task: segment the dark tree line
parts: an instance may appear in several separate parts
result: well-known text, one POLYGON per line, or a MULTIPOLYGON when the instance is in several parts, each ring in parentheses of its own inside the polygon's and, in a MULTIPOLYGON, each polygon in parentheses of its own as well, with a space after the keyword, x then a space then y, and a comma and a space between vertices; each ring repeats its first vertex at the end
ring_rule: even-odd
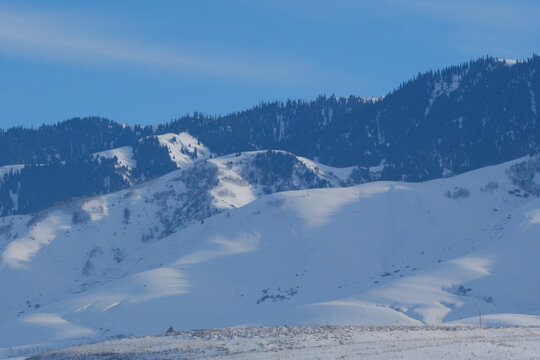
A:
POLYGON ((535 150, 540 142, 540 123, 536 104, 540 105, 540 57, 534 56, 527 61, 510 66, 496 59, 487 57, 464 64, 421 74, 406 82, 379 101, 366 100, 355 96, 341 98, 322 96, 312 101, 294 101, 265 103, 248 110, 218 117, 209 117, 198 114, 183 117, 159 127, 158 132, 171 132, 186 131, 197 137, 215 152, 221 154, 262 149, 281 149, 334 166, 373 166, 386 161, 383 178, 396 180, 405 179, 417 181, 439 177, 445 174, 458 173, 516 158, 535 150))
POLYGON ((295 156, 289 153, 268 150, 257 154, 249 166, 246 167, 243 174, 247 181, 253 184, 259 184, 263 186, 263 191, 268 194, 275 192, 301 189, 306 188, 321 188, 328 187, 329 183, 324 179, 319 178, 314 172, 309 169, 295 156))
POLYGON ((159 176, 176 169, 176 164, 171 161, 166 147, 162 146, 155 137, 141 139, 133 145, 133 152, 137 165, 130 178, 126 178, 126 169, 119 169, 116 158, 109 159, 100 157, 96 158, 88 153, 68 161, 55 160, 44 164, 27 164, 21 171, 7 173, 0 182, 0 216, 16 214, 30 213, 44 209, 60 202, 83 196, 91 196, 113 192, 127 187, 131 184, 159 176))
POLYGON ((70 160, 86 154, 128 145, 140 138, 152 134, 151 128, 138 126, 130 127, 124 126, 107 119, 96 117, 89 117, 85 118, 75 118, 52 125, 43 125, 37 128, 30 128, 16 127, 5 130, 0 129, 0 166, 16 164, 43 164, 58 160, 70 160))
POLYGON ((31 213, 45 208, 59 202, 82 196, 89 196, 106 193, 124 188, 127 184, 123 178, 115 172, 115 161, 111 159, 105 159, 97 160, 89 155, 84 155, 78 159, 65 163, 58 161, 52 162, 45 165, 38 165, 30 164, 20 171, 5 176, 0 187, 0 202, 2 206, 2 217, 11 213, 31 213), (18 202, 13 202, 14 195, 18 202))
POLYGON ((171 160, 167 147, 160 144, 157 138, 153 137, 147 137, 136 142, 133 146, 133 155, 136 162, 136 167, 132 174, 136 182, 163 175, 178 168, 175 163, 171 160))

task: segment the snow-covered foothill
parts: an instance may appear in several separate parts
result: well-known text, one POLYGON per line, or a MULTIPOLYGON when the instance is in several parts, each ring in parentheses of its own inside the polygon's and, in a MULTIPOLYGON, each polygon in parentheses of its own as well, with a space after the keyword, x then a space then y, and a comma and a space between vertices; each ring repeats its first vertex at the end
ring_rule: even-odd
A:
POLYGON ((535 185, 515 180, 535 170, 535 163, 522 159, 456 176, 422 183, 375 182, 349 187, 287 191, 266 195, 266 190, 303 188, 343 177, 346 173, 288 155, 263 152, 253 152, 197 161, 167 175, 118 193, 74 201, 31 216, 12 216, 0 218, 0 319, 0 358, 119 336, 161 334, 171 325, 180 330, 253 325, 327 324, 346 325, 403 325, 472 324, 480 309, 487 324, 537 325, 540 319, 536 300, 540 295, 536 274, 540 271, 538 235, 540 231, 540 204, 535 185), (270 182, 257 170, 276 157, 293 163, 288 178, 270 182))

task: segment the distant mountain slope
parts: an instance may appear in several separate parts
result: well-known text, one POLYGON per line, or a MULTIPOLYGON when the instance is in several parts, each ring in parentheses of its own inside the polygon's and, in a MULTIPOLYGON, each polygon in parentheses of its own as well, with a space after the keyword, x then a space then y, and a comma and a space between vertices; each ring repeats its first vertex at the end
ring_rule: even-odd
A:
POLYGON ((538 281, 538 216, 540 185, 535 180, 540 168, 540 158, 527 158, 448 178, 421 183, 377 182, 350 187, 291 191, 285 190, 346 184, 354 169, 332 170, 284 152, 256 152, 199 161, 164 176, 120 192, 67 203, 30 216, 22 215, 0 218, 0 319, 0 355, 17 354, 92 339, 121 335, 161 333, 172 324, 179 329, 204 328, 257 324, 438 324, 444 322, 470 322, 480 308, 489 324, 538 323, 538 281), (264 196, 274 190, 286 191, 264 196), (280 174, 273 178, 264 178, 269 174, 280 174))
POLYGON ((191 163, 196 159, 205 159, 213 156, 210 150, 203 144, 199 140, 184 132, 178 134, 172 133, 161 134, 156 136, 160 144, 168 149, 170 159, 176 164, 178 168, 191 163))
POLYGON ((540 57, 535 56, 529 60, 515 63, 501 61, 494 58, 484 58, 441 70, 420 74, 383 98, 376 100, 353 96, 342 98, 320 97, 312 101, 293 101, 262 104, 252 109, 216 118, 199 115, 184 117, 159 127, 158 131, 186 131, 200 139, 216 153, 222 153, 269 148, 282 149, 337 167, 359 165, 365 167, 378 165, 384 161, 383 179, 396 180, 405 179, 417 181, 451 175, 517 158, 536 150, 540 137, 537 105, 540 100, 540 57))
POLYGON ((151 128, 138 126, 130 127, 116 123, 110 120, 98 117, 89 117, 87 118, 75 118, 52 125, 43 125, 38 128, 29 129, 21 127, 16 127, 5 130, 0 130, 0 166, 25 163, 42 164, 58 160, 66 161, 83 155, 128 145, 140 138, 153 133, 151 128))
MULTIPOLYGON (((0 166, 25 166, 25 169, 0 183, 0 215, 28 213, 70 198, 112 192, 173 170, 194 155, 189 147, 179 147, 166 140, 169 134, 189 133, 207 146, 202 152, 223 155, 231 153, 267 149, 280 149, 336 167, 358 166, 363 169, 379 167, 379 179, 417 181, 449 176, 485 166, 496 164, 536 152, 540 143, 540 124, 537 105, 540 101, 540 57, 534 56, 526 61, 504 61, 487 57, 449 68, 420 74, 385 96, 373 100, 352 96, 341 98, 322 96, 312 101, 294 101, 265 103, 248 110, 218 117, 212 117, 196 114, 156 126, 125 126, 100 118, 78 118, 33 129, 15 128, 0 132, 0 166), (45 173, 50 166, 61 169, 65 178, 86 186, 61 197, 49 188, 24 188, 36 199, 23 204, 15 204, 17 190, 27 174, 45 173), (128 149, 132 149, 140 161, 134 172, 119 171, 119 164, 97 163, 90 158, 96 153, 106 154, 114 149, 128 149), (160 150, 159 145, 166 147, 167 151, 160 150), (48 200, 43 200, 45 189, 48 200), (74 164, 85 164, 82 168, 74 164)), ((371 181, 371 177, 365 173, 358 177, 358 181, 371 181)))
MULTIPOLYGON (((145 137, 128 146, 102 151, 67 162, 59 161, 44 164, 16 165, 0 167, 0 173, 3 177, 0 186, 0 216, 34 213, 73 198, 105 194, 127 188, 190 165, 197 164, 194 169, 206 167, 199 161, 215 157, 208 148, 199 141, 186 133, 174 134, 168 133, 145 137)), ((235 176, 242 176, 241 183, 258 188, 260 193, 267 194, 280 191, 322 187, 340 187, 373 180, 380 176, 380 170, 355 167, 340 169, 330 167, 281 151, 267 151, 263 152, 238 153, 211 160, 212 165, 238 171, 235 176)), ((214 177, 215 169, 210 169, 214 177)), ((209 174, 198 174, 204 176, 209 174)))
POLYGON ((117 148, 98 152, 94 154, 95 157, 99 157, 107 159, 112 159, 116 158, 116 163, 118 167, 125 167, 126 171, 131 171, 137 166, 136 161, 133 156, 133 148, 130 146, 124 146, 117 148))
POLYGON ((0 184, 0 216, 32 213, 49 207, 56 203, 79 197, 110 193, 165 174, 180 167, 213 155, 198 141, 186 133, 176 134, 150 135, 136 140, 129 145, 72 158, 68 161, 55 160, 40 164, 15 165, 0 167, 1 180, 0 184))

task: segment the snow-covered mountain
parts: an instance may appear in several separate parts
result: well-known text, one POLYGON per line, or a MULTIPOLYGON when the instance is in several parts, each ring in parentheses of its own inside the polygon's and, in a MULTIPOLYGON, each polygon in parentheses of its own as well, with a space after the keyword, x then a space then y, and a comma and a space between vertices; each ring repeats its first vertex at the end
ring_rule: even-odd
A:
MULTIPOLYGON (((14 173, 0 171, 0 216, 32 213, 78 197, 87 197, 114 192, 163 175, 196 158, 200 158, 198 144, 193 148, 188 147, 194 141, 186 132, 194 136, 207 146, 204 156, 270 149, 280 149, 336 167, 378 168, 377 178, 382 180, 421 181, 450 176, 490 165, 494 165, 538 152, 540 141, 540 124, 537 105, 540 101, 540 57, 533 55, 530 59, 515 61, 486 57, 443 69, 425 72, 399 85, 397 89, 377 98, 321 96, 309 101, 297 100, 263 103, 246 110, 220 116, 210 116, 196 113, 154 126, 124 125, 102 118, 76 118, 33 129, 18 127, 0 131, 0 166, 25 165, 14 173)), ((373 181, 368 171, 359 171, 356 182, 373 181)))
MULTIPOLYGON (((258 151, 211 158, 200 143, 191 142, 192 148, 209 157, 187 162, 177 171, 118 192, 66 202, 30 215, 0 217, 0 355, 7 356, 28 353, 54 347, 118 336, 161 333, 171 324, 180 329, 283 324, 416 324, 471 323, 481 309, 485 324, 540 324, 536 275, 540 269, 537 259, 540 216, 540 186, 535 181, 540 162, 533 156, 451 177, 421 183, 375 182, 350 187, 358 176, 376 177, 378 169, 332 168, 283 151, 258 151)), ((176 159, 187 154, 170 151, 176 159)))
MULTIPOLYGON (((212 154, 207 147, 201 144, 202 143, 187 133, 183 132, 178 134, 169 133, 160 135, 145 137, 142 141, 153 138, 157 139, 158 143, 165 148, 168 154, 168 159, 179 168, 192 163, 197 160, 209 158, 212 154)), ((139 179, 135 175, 137 172, 137 162, 133 146, 123 146, 121 147, 94 153, 93 158, 98 160, 107 159, 114 161, 114 165, 117 170, 128 183, 130 185, 134 185, 139 179)), ((141 141, 136 143, 137 146, 141 141)))
POLYGON ((286 324, 473 324, 480 311, 486 324, 540 324, 538 272, 540 197, 540 136, 537 104, 540 100, 540 56, 521 61, 502 60, 488 57, 445 69, 423 73, 380 98, 322 96, 314 100, 264 103, 245 111, 214 117, 196 113, 156 126, 125 126, 103 118, 78 118, 34 129, 14 128, 0 131, 0 358, 61 346, 119 336, 161 333, 172 324, 179 329, 286 324))
MULTIPOLYGON (((201 142, 184 131, 178 134, 170 133, 145 137, 148 138, 156 138, 161 146, 165 147, 168 152, 170 160, 176 164, 178 168, 191 163, 195 160, 208 158, 213 155, 208 148, 200 143, 201 142)), ((137 166, 137 162, 134 156, 133 146, 123 146, 116 148, 95 153, 92 155, 96 158, 114 159, 118 168, 125 168, 128 172, 132 172, 137 166)))
MULTIPOLYGON (((155 136, 161 145, 167 148, 169 154, 170 160, 174 162, 180 168, 185 165, 190 164, 195 160, 205 159, 212 155, 208 148, 200 143, 201 142, 196 139, 187 133, 183 132, 178 134, 169 133, 155 136)), ((121 147, 95 153, 92 155, 96 158, 114 159, 118 168, 124 167, 129 173, 138 166, 134 155, 132 146, 123 146, 121 147)))
POLYGON ((93 153, 89 153, 73 158, 68 161, 56 159, 50 162, 8 165, 0 167, 0 216, 33 213, 77 197, 92 196, 117 191, 165 174, 199 160, 214 156, 209 149, 187 133, 172 134, 167 133, 159 135, 150 135, 137 140, 132 144, 93 153))
POLYGON ((192 136, 185 132, 182 132, 178 134, 168 133, 156 136, 158 139, 160 144, 168 149, 169 155, 172 161, 175 162, 178 168, 188 164, 192 163, 194 159, 203 159, 213 156, 209 149, 192 136))

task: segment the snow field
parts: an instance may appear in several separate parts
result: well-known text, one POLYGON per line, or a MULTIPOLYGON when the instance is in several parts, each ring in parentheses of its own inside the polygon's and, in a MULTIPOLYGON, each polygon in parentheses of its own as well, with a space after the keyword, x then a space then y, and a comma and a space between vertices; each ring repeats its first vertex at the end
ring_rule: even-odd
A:
POLYGON ((180 332, 174 335, 114 340, 102 343, 65 349, 32 357, 33 360, 54 360, 75 359, 79 360, 114 359, 205 359, 209 358, 232 359, 374 359, 382 360, 399 359, 456 359, 538 359, 540 351, 540 328, 494 328, 450 327, 354 327, 348 326, 282 327, 241 328, 180 332))

